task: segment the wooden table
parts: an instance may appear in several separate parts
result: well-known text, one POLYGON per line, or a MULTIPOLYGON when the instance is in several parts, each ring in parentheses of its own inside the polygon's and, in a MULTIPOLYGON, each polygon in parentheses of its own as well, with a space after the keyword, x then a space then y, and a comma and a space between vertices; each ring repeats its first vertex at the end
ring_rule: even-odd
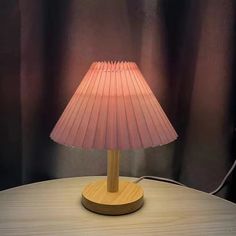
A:
POLYGON ((176 185, 150 180, 144 180, 140 182, 145 192, 145 202, 143 207, 137 212, 127 215, 113 217, 109 216, 100 215, 87 211, 80 203, 81 192, 85 185, 94 180, 103 177, 80 177, 76 178, 70 178, 47 181, 23 186, 3 191, 0 192, 0 236, 19 235, 58 235, 74 235, 78 236, 89 235, 108 235, 112 236, 117 235, 151 235, 155 236, 162 235, 208 235, 219 235, 223 236, 230 235, 236 235, 236 205, 230 202, 208 194, 188 188, 182 187, 176 185))

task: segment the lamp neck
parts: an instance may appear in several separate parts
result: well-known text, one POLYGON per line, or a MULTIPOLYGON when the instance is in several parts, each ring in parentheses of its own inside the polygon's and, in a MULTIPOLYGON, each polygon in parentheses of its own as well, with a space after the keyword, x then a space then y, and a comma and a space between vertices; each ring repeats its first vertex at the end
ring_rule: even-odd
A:
POLYGON ((120 151, 118 150, 108 150, 107 153, 107 191, 110 192, 118 192, 119 190, 119 167, 120 151))

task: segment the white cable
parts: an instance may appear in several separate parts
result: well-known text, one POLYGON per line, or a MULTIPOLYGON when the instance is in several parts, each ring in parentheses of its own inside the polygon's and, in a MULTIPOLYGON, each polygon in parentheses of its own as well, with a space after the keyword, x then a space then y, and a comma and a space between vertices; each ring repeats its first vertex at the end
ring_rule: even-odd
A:
POLYGON ((170 179, 161 177, 153 176, 143 176, 134 181, 134 183, 137 183, 144 179, 148 179, 159 180, 164 182, 168 182, 179 185, 184 186, 185 186, 185 185, 177 181, 170 179))
MULTIPOLYGON (((186 186, 185 187, 187 186, 177 181, 170 179, 161 177, 153 176, 143 176, 134 181, 134 183, 137 183, 144 179, 148 179, 157 180, 165 182, 167 182, 175 184, 182 186, 186 186)), ((236 166, 236 159, 230 169, 225 176, 218 187, 213 191, 208 194, 214 195, 220 191, 224 186, 228 178, 231 174, 235 168, 236 166)))
POLYGON ((229 171, 227 173, 224 178, 221 182, 219 186, 213 191, 208 194, 214 195, 222 189, 226 181, 233 171, 235 169, 236 165, 236 160, 235 160, 229 171))

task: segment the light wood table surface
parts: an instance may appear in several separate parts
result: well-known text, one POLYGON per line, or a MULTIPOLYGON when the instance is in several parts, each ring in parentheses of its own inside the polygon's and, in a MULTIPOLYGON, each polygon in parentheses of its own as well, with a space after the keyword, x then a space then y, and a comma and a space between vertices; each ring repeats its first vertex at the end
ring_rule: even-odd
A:
POLYGON ((188 188, 166 183, 150 180, 142 180, 139 184, 143 187, 145 194, 145 202, 143 207, 138 211, 129 215, 117 216, 109 216, 99 215, 88 211, 80 204, 81 192, 87 183, 103 177, 79 177, 73 178, 60 179, 36 183, 6 190, 0 192, 0 236, 19 235, 23 236, 34 235, 45 235, 56 236, 66 235, 87 236, 94 235, 98 236, 103 235, 115 236, 116 235, 151 235, 155 236, 162 235, 208 235, 219 235, 223 236, 232 235, 236 236, 236 205, 230 202, 208 194, 188 188))

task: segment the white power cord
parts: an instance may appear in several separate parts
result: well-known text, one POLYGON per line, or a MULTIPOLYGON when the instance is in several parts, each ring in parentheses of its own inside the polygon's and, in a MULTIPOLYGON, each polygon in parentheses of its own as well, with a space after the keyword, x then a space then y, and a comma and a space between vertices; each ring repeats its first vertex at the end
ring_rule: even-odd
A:
MULTIPOLYGON (((143 176, 134 181, 134 183, 137 183, 144 179, 158 180, 160 181, 167 182, 179 185, 184 186, 186 187, 187 186, 177 181, 170 179, 161 177, 153 176, 143 176)), ((236 160, 235 160, 229 171, 227 173, 223 179, 220 184, 216 189, 211 192, 209 192, 209 194, 214 195, 220 191, 224 186, 228 178, 231 174, 235 168, 236 166, 236 160)))
POLYGON ((214 191, 210 192, 210 194, 214 195, 221 190, 224 186, 228 178, 231 174, 235 168, 236 166, 236 160, 235 160, 229 171, 227 173, 223 179, 220 184, 214 191))
POLYGON ((177 181, 170 179, 161 177, 153 176, 143 176, 134 181, 134 183, 137 183, 144 179, 158 180, 160 181, 167 182, 183 186, 185 186, 185 185, 177 181))

